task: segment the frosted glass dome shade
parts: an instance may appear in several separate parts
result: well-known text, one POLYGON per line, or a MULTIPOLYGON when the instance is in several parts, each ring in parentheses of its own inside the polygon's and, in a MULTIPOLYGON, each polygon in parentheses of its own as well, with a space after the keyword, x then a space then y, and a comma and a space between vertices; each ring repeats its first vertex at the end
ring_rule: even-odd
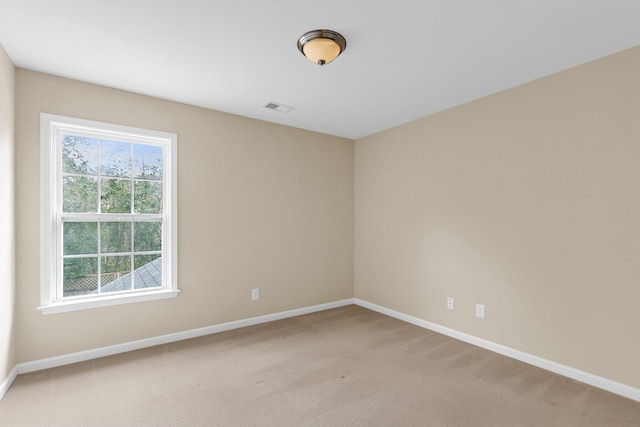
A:
POLYGON ((331 62, 345 50, 346 46, 346 41, 342 35, 330 30, 315 30, 306 33, 301 36, 298 41, 298 49, 311 61, 320 65, 324 65, 331 62))

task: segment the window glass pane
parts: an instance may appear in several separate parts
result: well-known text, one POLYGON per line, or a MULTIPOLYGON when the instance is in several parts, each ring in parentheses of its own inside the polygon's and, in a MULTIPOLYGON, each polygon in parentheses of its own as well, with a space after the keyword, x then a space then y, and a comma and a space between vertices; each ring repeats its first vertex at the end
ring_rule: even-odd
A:
POLYGON ((134 285, 136 289, 155 287, 159 287, 162 286, 162 260, 161 255, 140 255, 134 257, 135 270, 134 273, 135 276, 134 285))
POLYGON ((127 255, 128 256, 106 256, 101 258, 102 277, 101 292, 103 293, 124 291, 131 289, 131 257, 127 255))
POLYGON ((101 175, 111 176, 130 177, 131 175, 131 144, 124 142, 104 140, 100 140, 100 157, 101 165, 100 169, 101 175))
POLYGON ((98 281, 97 272, 97 257, 95 258, 68 258, 63 260, 63 297, 82 295, 97 291, 97 285, 98 281))
POLYGON ((62 161, 63 173, 73 173, 78 174, 93 175, 97 173, 97 164, 98 140, 94 138, 65 134, 62 137, 62 161))
POLYGON ((161 180, 163 175, 163 152, 162 147, 149 145, 138 144, 134 144, 133 148, 134 152, 134 178, 156 179, 161 180))
POLYGON ((101 237, 101 253, 108 253, 131 252, 131 222, 102 222, 100 235, 101 237))
POLYGON ((93 254, 97 254, 97 222, 65 222, 63 225, 63 254, 66 255, 93 254))
POLYGON ((97 182, 96 178, 72 176, 65 176, 63 179, 63 212, 85 213, 88 212, 97 212, 97 182))
POLYGON ((131 181, 127 179, 102 179, 101 209, 103 213, 131 213, 131 198, 130 189, 131 181))
POLYGON ((162 182, 138 181, 134 181, 134 212, 138 213, 157 214, 162 213, 162 182))
POLYGON ((147 251, 159 251, 163 248, 161 247, 162 237, 162 226, 161 222, 136 222, 134 225, 134 251, 138 252, 147 251))

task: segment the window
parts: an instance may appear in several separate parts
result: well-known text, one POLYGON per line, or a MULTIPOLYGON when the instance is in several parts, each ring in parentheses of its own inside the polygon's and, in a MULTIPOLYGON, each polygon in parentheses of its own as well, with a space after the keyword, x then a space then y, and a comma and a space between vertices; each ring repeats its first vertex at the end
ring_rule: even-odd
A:
POLYGON ((41 244, 41 310, 44 314, 177 296, 176 215, 176 135, 46 114, 41 114, 42 207, 41 244))

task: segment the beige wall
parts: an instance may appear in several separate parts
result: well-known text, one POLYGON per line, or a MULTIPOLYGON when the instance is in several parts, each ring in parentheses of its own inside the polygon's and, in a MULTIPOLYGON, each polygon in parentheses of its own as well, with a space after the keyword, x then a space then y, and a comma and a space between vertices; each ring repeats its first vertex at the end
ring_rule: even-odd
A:
POLYGON ((16 84, 17 264, 18 302, 16 319, 19 342, 18 362, 23 362, 271 313, 325 303, 353 297, 353 141, 286 127, 29 71, 18 68, 16 84), (178 298, 43 316, 36 308, 39 304, 39 116, 41 112, 56 114, 178 133, 179 285, 181 292, 178 298), (251 302, 251 288, 261 289, 261 300, 251 302))
POLYGON ((16 343, 14 323, 15 301, 15 274, 14 270, 15 260, 14 185, 14 89, 15 67, 0 44, 0 384, 6 378, 13 368, 16 362, 16 343))
POLYGON ((638 388, 640 385, 640 163, 640 48, 633 49, 356 141, 355 172, 355 297, 638 388), (475 303, 486 304, 486 320, 474 318, 475 303), (455 311, 446 310, 446 296, 455 297, 455 311))

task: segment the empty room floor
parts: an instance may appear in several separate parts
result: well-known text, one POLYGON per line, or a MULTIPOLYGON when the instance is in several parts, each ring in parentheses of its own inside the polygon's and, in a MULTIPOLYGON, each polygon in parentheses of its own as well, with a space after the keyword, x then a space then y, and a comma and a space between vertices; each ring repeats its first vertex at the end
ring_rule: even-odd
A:
POLYGON ((0 425, 6 426, 523 426, 640 426, 640 403, 625 398, 357 306, 344 307, 41 371, 20 375, 0 403, 0 425))

